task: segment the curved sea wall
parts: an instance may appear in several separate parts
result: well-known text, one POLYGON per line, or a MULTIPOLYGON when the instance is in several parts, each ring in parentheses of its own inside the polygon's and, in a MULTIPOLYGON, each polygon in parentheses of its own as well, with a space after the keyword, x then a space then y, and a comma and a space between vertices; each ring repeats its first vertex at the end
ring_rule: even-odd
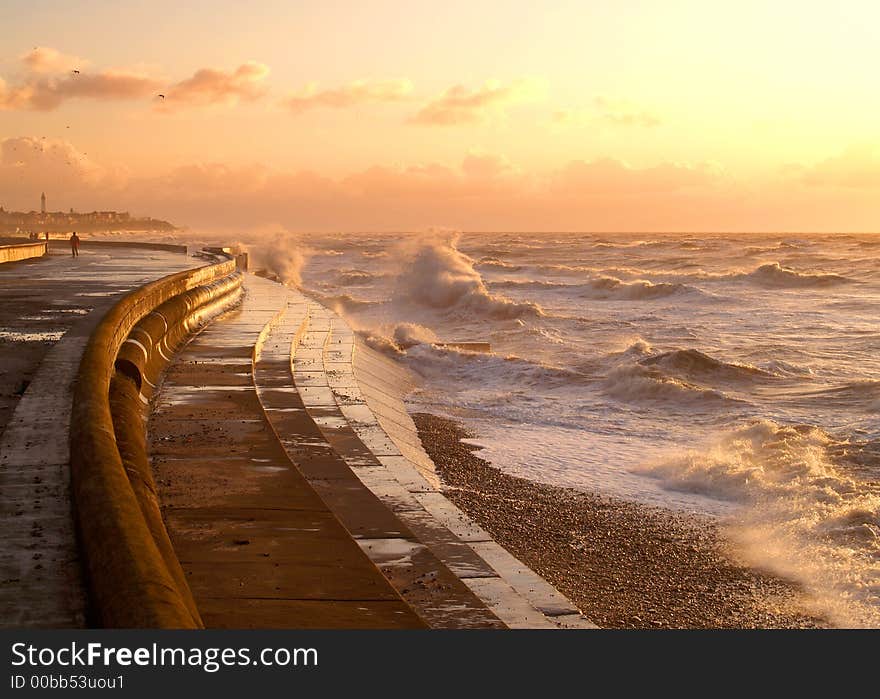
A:
POLYGON ((177 347, 195 330, 218 313, 237 302, 241 294, 241 275, 236 269, 235 261, 226 256, 217 263, 171 275, 146 285, 125 296, 110 309, 91 336, 81 362, 74 393, 70 447, 73 502, 95 626, 119 628, 198 628, 203 625, 164 526, 147 455, 144 426, 146 406, 158 375, 177 347))
POLYGON ((0 264, 5 263, 35 258, 44 256, 47 252, 48 243, 44 242, 28 242, 28 243, 4 245, 0 245, 0 264))

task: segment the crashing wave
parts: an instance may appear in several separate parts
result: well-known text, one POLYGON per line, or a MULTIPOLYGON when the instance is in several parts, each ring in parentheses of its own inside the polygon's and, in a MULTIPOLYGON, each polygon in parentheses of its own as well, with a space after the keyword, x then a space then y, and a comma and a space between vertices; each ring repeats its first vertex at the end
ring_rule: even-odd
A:
POLYGON ((511 319, 542 316, 543 312, 538 305, 528 302, 517 302, 489 292, 472 259, 458 250, 457 243, 458 237, 446 235, 423 238, 403 246, 400 251, 403 257, 403 270, 397 278, 393 299, 458 315, 476 314, 497 319, 511 319))
POLYGON ((778 378, 775 374, 763 369, 751 365, 725 362, 712 357, 696 349, 683 349, 670 351, 644 358, 639 362, 644 366, 654 366, 669 374, 693 380, 719 380, 733 382, 752 381, 758 379, 767 379, 778 378))
POLYGON ((799 272, 794 269, 783 267, 777 261, 760 266, 751 272, 733 275, 733 278, 741 279, 767 287, 788 288, 821 287, 850 283, 849 279, 841 275, 830 273, 815 273, 799 272))
POLYGON ((647 280, 639 280, 628 282, 612 277, 602 276, 590 281, 583 285, 581 296, 596 299, 649 300, 684 294, 693 294, 705 296, 704 292, 695 287, 680 283, 659 282, 655 283, 647 280))
POLYGON ((375 280, 376 275, 368 271, 357 269, 340 270, 336 276, 336 284, 343 286, 363 286, 371 284, 375 280))
POLYGON ((704 387, 667 374, 656 367, 647 366, 640 363, 621 365, 611 370, 603 381, 603 388, 606 395, 619 401, 636 404, 662 402, 682 408, 691 408, 694 404, 719 403, 736 403, 741 402, 717 389, 704 387))
POLYGON ((355 298, 347 294, 330 295, 321 293, 312 289, 304 292, 332 310, 336 313, 346 316, 352 313, 356 313, 368 309, 377 305, 376 302, 365 300, 355 298))
POLYGON ((834 455, 848 452, 847 443, 839 443, 818 427, 807 425, 781 425, 769 420, 761 420, 726 433, 715 443, 642 468, 642 472, 659 480, 667 489, 700 494, 741 504, 738 515, 726 524, 728 536, 745 562, 800 582, 815 602, 818 611, 840 626, 880 626, 880 578, 877 567, 880 556, 880 485, 853 479, 834 455))
POLYGON ((523 267, 520 265, 512 264, 504 261, 496 257, 482 257, 476 264, 476 266, 494 269, 501 269, 509 271, 520 271, 523 267))

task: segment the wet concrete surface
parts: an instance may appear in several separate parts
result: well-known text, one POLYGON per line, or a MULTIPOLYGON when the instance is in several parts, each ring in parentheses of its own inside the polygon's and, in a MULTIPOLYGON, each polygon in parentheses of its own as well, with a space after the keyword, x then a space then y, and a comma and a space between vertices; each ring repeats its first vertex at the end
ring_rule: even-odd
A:
MULTIPOLYGON (((392 503, 380 499, 355 471, 363 469, 385 472, 375 453, 362 442, 340 410, 324 364, 325 343, 330 329, 330 317, 324 309, 300 297, 289 305, 286 313, 268 334, 257 362, 255 378, 260 399, 271 423, 291 457, 310 484, 400 594, 432 628, 505 628, 503 624, 451 569, 417 538, 397 509, 418 506, 399 486, 392 503), (291 373, 291 347, 295 348, 291 373)), ((386 475, 384 486, 393 489, 393 480, 386 475)))
MULTIPOLYGON (((307 357, 314 347, 322 346, 324 372, 344 425, 333 422, 323 427, 324 415, 330 414, 321 395, 314 406, 306 405, 330 441, 346 459, 366 488, 398 515, 419 542, 461 580, 471 593, 509 628, 595 628, 593 623, 581 615, 576 607, 552 585, 495 542, 489 533, 452 503, 441 490, 433 462, 424 449, 416 427, 403 402, 403 397, 413 386, 414 376, 386 357, 367 347, 341 318, 321 306, 312 305, 319 329, 304 336, 307 357), (374 455, 372 464, 362 459, 363 450, 374 455)), ((295 382, 298 386, 301 373, 295 371, 295 382)), ((317 385, 309 374, 310 385, 317 385)))
MULTIPOLYGON (((251 358, 263 328, 287 302, 286 289, 266 280, 248 275, 243 306, 219 317, 176 356, 162 383, 149 424, 151 456, 166 525, 206 627, 229 628, 423 628, 425 624, 374 565, 304 475, 303 466, 314 465, 333 454, 316 429, 312 440, 301 440, 295 465, 264 413, 254 385, 251 358)), ((274 390, 292 401, 282 412, 300 421, 310 422, 289 380, 274 390)), ((284 367, 261 367, 282 377, 284 367)), ((287 433, 282 439, 296 439, 287 433)))
POLYGON ((96 253, 82 252, 78 259, 62 253, 0 266, 0 525, 4 533, 0 556, 0 627, 81 627, 85 622, 85 605, 79 560, 74 537, 69 488, 69 423, 73 384, 86 341, 105 312, 125 292, 167 274, 201 264, 180 254, 131 250, 96 253))

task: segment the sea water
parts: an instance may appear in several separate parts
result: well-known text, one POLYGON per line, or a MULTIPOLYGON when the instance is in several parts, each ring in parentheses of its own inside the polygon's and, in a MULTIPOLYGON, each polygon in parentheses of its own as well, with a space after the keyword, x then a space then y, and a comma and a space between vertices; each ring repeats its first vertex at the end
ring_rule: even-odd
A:
POLYGON ((841 625, 880 626, 880 235, 715 235, 459 234, 440 233, 309 237, 296 271, 303 288, 342 313, 370 344, 414 370, 424 381, 410 399, 414 408, 454 417, 472 430, 483 458, 507 472, 533 480, 716 517, 738 558, 801 583, 822 614, 841 625), (453 341, 490 342, 490 353, 461 351, 436 343, 453 341))

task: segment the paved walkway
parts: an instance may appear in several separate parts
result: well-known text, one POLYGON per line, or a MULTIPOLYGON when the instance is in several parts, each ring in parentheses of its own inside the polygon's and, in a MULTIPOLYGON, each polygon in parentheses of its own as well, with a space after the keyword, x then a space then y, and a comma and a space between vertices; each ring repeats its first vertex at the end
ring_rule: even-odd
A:
POLYGON ((375 551, 371 556, 390 577, 412 574, 427 551, 457 576, 462 584, 509 628, 594 628, 567 598, 493 540, 490 535, 445 497, 429 456, 425 453, 415 426, 402 400, 412 387, 413 377, 399 365, 364 345, 340 317, 317 303, 309 305, 309 332, 304 336, 303 349, 294 350, 294 382, 302 392, 306 408, 367 490, 374 494, 385 507, 395 512, 411 536, 396 539, 392 537, 359 543, 375 551), (421 553, 404 560, 394 556, 394 551, 407 546, 421 553), (320 351, 310 355, 308 347, 320 347, 320 351), (313 371, 321 367, 323 380, 313 371))
POLYGON ((73 383, 87 339, 107 309, 124 293, 154 279, 199 264, 181 253, 115 251, 83 252, 75 261, 67 254, 55 254, 36 260, 0 265, 0 529, 4 534, 0 553, 0 627, 76 627, 84 625, 85 603, 71 514, 68 453, 69 425, 73 383))
MULTIPOLYGON (((267 628, 420 628, 425 625, 367 557, 291 461, 265 415, 255 388, 252 357, 265 326, 287 308, 288 292, 278 284, 249 275, 243 305, 218 318, 177 355, 160 388, 158 401, 149 425, 152 457, 166 524, 206 627, 267 628)), ((278 364, 268 353, 255 364, 262 382, 280 379, 269 391, 293 396, 288 359, 278 364)), ((318 438, 300 443, 314 461, 331 456, 326 444, 318 438)), ((297 424, 311 422, 301 406, 278 408, 289 413, 297 424)))
POLYGON ((360 362, 352 361, 357 343, 349 327, 330 311, 291 290, 257 277, 247 276, 245 305, 215 320, 175 360, 159 392, 158 405, 150 421, 151 447, 166 523, 207 627, 313 627, 324 628, 409 627, 423 623, 434 628, 573 628, 592 626, 560 593, 499 546, 445 498, 429 475, 431 466, 399 395, 408 378, 398 366, 360 346, 360 362))

